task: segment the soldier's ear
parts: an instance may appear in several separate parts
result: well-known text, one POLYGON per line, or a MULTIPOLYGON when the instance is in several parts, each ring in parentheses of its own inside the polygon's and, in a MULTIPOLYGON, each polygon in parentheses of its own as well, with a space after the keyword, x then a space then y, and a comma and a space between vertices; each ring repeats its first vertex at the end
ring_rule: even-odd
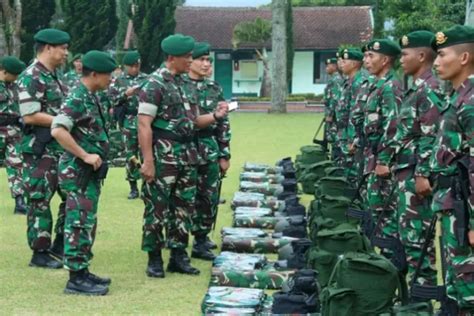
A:
POLYGON ((461 53, 460 58, 461 65, 463 66, 472 64, 473 57, 471 53, 469 52, 465 51, 461 53))

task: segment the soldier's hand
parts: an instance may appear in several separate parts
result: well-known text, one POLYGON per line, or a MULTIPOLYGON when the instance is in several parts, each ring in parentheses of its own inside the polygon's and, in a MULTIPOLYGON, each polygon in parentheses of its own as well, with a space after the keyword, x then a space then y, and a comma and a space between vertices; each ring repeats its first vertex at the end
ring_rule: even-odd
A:
POLYGON ((155 178, 155 166, 153 161, 149 162, 148 161, 144 161, 140 169, 140 172, 145 182, 149 183, 153 181, 155 178))
POLYGON ((469 230, 468 235, 468 237, 469 243, 471 247, 474 247, 474 232, 473 230, 469 230))
POLYGON ((219 158, 219 163, 220 169, 222 174, 225 175, 230 166, 230 161, 227 159, 221 158, 220 160, 219 158))
POLYGON ((95 170, 99 169, 102 164, 102 161, 100 156, 96 154, 88 154, 84 157, 83 161, 88 164, 93 166, 94 171, 95 170))
POLYGON ((428 196, 432 193, 432 189, 428 178, 417 176, 415 179, 415 190, 417 195, 424 197, 428 196))
POLYGON ((375 169, 375 172, 377 176, 386 178, 387 177, 390 175, 390 170, 388 166, 382 165, 377 165, 375 169))
POLYGON ((354 144, 350 144, 348 149, 349 153, 349 155, 354 155, 356 148, 354 144))
POLYGON ((135 87, 131 87, 126 90, 125 94, 129 97, 133 95, 137 92, 139 87, 137 86, 133 86, 135 87))
POLYGON ((333 121, 332 117, 329 116, 325 118, 325 121, 329 123, 332 123, 333 121))
POLYGON ((225 117, 226 115, 227 117, 229 107, 227 102, 223 101, 219 102, 217 107, 215 111, 215 116, 220 119, 225 117))

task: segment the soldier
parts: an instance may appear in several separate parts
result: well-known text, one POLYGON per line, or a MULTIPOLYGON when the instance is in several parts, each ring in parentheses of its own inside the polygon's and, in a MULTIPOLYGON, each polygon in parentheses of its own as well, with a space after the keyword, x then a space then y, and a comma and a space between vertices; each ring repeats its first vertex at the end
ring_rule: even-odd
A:
POLYGON ((197 275, 199 270, 191 266, 186 249, 188 242, 188 232, 191 227, 191 217, 194 212, 195 206, 198 154, 194 141, 195 137, 195 128, 202 129, 225 118, 228 108, 226 104, 220 104, 214 113, 197 116, 197 99, 194 91, 187 91, 182 75, 188 72, 192 59, 192 52, 195 40, 191 37, 178 34, 167 37, 160 46, 167 56, 164 66, 151 74, 139 93, 139 143, 144 159, 141 170, 144 179, 143 196, 145 205, 142 250, 148 252, 149 260, 146 272, 149 277, 164 277, 161 249, 165 247, 165 240, 163 236, 163 229, 166 222, 167 234, 167 246, 172 249, 167 271, 197 275))
MULTIPOLYGON (((326 61, 326 72, 328 75, 328 81, 326 86, 324 90, 325 120, 325 128, 327 132, 327 141, 333 145, 336 137, 335 132, 336 128, 335 123, 335 109, 337 102, 337 96, 341 88, 342 78, 338 71, 337 62, 337 58, 328 58, 326 61)), ((333 154, 335 149, 333 146, 333 154)))
MULTIPOLYGON (((54 192, 58 190, 57 165, 59 156, 62 152, 61 146, 51 137, 50 126, 54 116, 59 112, 60 106, 67 93, 67 88, 60 80, 56 71, 63 65, 67 58, 70 37, 68 33, 55 29, 43 29, 34 35, 37 58, 20 76, 18 81, 19 89, 20 112, 26 125, 26 131, 22 141, 21 150, 23 154, 23 178, 28 208, 27 231, 28 243, 33 252, 30 266, 60 269, 63 264, 53 259, 48 251, 51 245, 52 221, 50 202, 54 192)), ((62 256, 63 248, 64 204, 62 203, 59 210, 55 228, 56 237, 51 252, 58 257, 62 256)))
MULTIPOLYGON (((387 165, 394 163, 395 179, 398 183, 398 220, 400 240, 404 246, 407 258, 409 279, 411 279, 417 267, 424 241, 424 232, 428 229, 432 216, 430 195, 419 195, 416 188, 422 182, 428 182, 429 170, 429 160, 438 128, 443 97, 439 82, 433 73, 432 68, 436 53, 431 47, 431 42, 434 37, 433 33, 426 31, 416 31, 403 36, 399 41, 402 49, 400 62, 405 75, 412 76, 413 84, 405 93, 398 118, 397 131, 393 140, 390 144, 396 153, 394 159, 391 153, 379 155, 379 161, 387 165)), ((421 266, 419 277, 416 281, 421 284, 436 285, 435 250, 432 242, 421 266)))
MULTIPOLYGON (((365 173, 368 177, 367 184, 367 201, 369 209, 374 211, 375 220, 379 225, 378 229, 383 237, 391 236, 398 237, 398 221, 396 217, 396 200, 393 196, 394 185, 390 175, 389 166, 380 161, 379 156, 388 149, 388 141, 394 137, 396 130, 396 119, 401 101, 402 93, 401 84, 396 77, 393 67, 396 58, 400 53, 400 47, 393 41, 386 39, 374 40, 368 48, 367 68, 370 73, 376 77, 376 81, 369 93, 365 109, 364 122, 364 132, 367 143, 365 154, 365 173)), ((385 251, 383 253, 389 256, 389 252, 385 251)))
POLYGON ((18 87, 15 82, 18 76, 26 67, 24 63, 12 56, 5 56, 0 61, 0 156, 5 162, 9 186, 11 192, 11 196, 15 199, 15 204, 14 213, 24 215, 28 212, 23 200, 22 167, 22 161, 20 156, 19 147, 21 139, 20 113, 18 102, 18 87))
MULTIPOLYGON (((216 256, 209 250, 213 246, 208 236, 216 219, 219 196, 219 189, 221 180, 230 166, 230 126, 227 118, 206 128, 197 131, 198 141, 198 148, 200 159, 197 171, 197 180, 196 209, 193 218, 193 224, 192 233, 195 237, 192 252, 192 257, 207 260, 213 260, 216 256)), ((199 114, 208 114, 214 112, 220 102, 225 102, 222 89, 217 83, 206 78, 211 65, 209 61, 210 53, 210 45, 206 43, 196 43, 193 53, 193 60, 187 77, 187 81, 197 93, 199 114)))
MULTIPOLYGON (((443 32, 437 32, 432 45, 439 52, 434 64, 441 80, 448 80, 453 86, 453 90, 447 99, 441 111, 442 116, 440 126, 430 160, 430 165, 435 177, 432 208, 441 218, 442 248, 442 258, 446 260, 445 266, 446 270, 445 282, 448 297, 457 303, 459 311, 454 310, 450 311, 452 315, 470 315, 474 310, 474 228, 473 199, 474 130, 474 28, 470 26, 461 26, 457 25, 443 32)), ((428 195, 432 188, 428 182, 417 183, 417 192, 423 195, 428 195)))
POLYGON ((82 72, 82 54, 76 54, 73 58, 71 62, 72 62, 74 68, 69 71, 64 75, 63 80, 69 89, 71 89, 79 85, 80 80, 82 72))
POLYGON ((126 157, 126 178, 130 185, 130 192, 127 199, 135 199, 139 197, 137 182, 140 178, 139 168, 136 162, 139 157, 139 152, 137 134, 137 124, 138 102, 137 92, 139 87, 148 76, 140 71, 141 63, 140 56, 137 51, 129 51, 124 55, 123 62, 125 66, 125 73, 114 80, 109 92, 114 106, 114 111, 117 111, 117 117, 119 121, 119 125, 123 127, 123 141, 125 145, 126 157))
POLYGON ((107 53, 96 51, 90 51, 84 55, 81 83, 73 90, 63 104, 59 113, 55 116, 51 125, 51 134, 66 151, 61 156, 59 163, 59 182, 61 187, 67 195, 66 206, 64 256, 64 265, 71 273, 65 289, 66 294, 105 295, 108 291, 108 286, 112 281, 108 278, 101 278, 89 272, 88 267, 92 258, 92 253, 91 249, 94 242, 97 223, 97 209, 101 185, 107 170, 106 160, 109 148, 109 143, 104 114, 96 94, 97 91, 107 89, 111 79, 111 74, 116 66, 114 59, 107 53))

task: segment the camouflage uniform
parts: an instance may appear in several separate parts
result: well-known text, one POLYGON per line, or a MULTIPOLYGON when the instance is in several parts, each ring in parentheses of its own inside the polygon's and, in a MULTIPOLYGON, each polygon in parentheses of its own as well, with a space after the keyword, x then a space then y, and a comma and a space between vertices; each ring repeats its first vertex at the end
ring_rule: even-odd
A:
POLYGON ((81 75, 77 73, 75 69, 72 69, 65 74, 64 75, 62 79, 65 85, 71 90, 79 85, 81 77, 81 75))
MULTIPOLYGON (((44 152, 40 156, 33 153, 33 146, 37 137, 30 131, 26 131, 21 143, 21 150, 23 154, 23 179, 25 187, 26 200, 29 207, 27 236, 30 247, 34 250, 43 251, 48 249, 51 243, 52 221, 50 202, 54 194, 58 189, 57 163, 60 155, 63 151, 60 145, 53 139, 47 144, 44 152)), ((20 111, 22 116, 29 115, 39 112, 44 112, 55 117, 59 111, 60 106, 67 93, 67 89, 59 80, 56 74, 51 72, 37 60, 25 70, 18 79, 20 111)), ((60 207, 55 227, 56 236, 62 235, 64 231, 64 202, 60 207)), ((65 197, 60 190, 58 192, 64 201, 65 197)), ((32 129, 29 125, 26 129, 32 129)))
POLYGON ((398 221, 396 218, 396 198, 393 197, 394 184, 392 178, 384 178, 380 177, 375 174, 375 168, 376 164, 381 162, 379 156, 390 149, 387 142, 394 137, 397 125, 396 120, 398 113, 402 95, 401 83, 396 79, 394 70, 390 70, 385 76, 381 78, 373 85, 368 97, 365 110, 364 121, 364 132, 366 136, 368 145, 366 146, 365 157, 365 174, 368 174, 367 187, 367 202, 370 210, 374 211, 374 217, 377 222, 380 217, 380 224, 379 228, 383 236, 389 236, 398 237, 398 221), (386 200, 390 198, 390 202, 386 200))
POLYGON ((123 124, 123 143, 125 144, 126 158, 126 181, 136 181, 140 179, 139 167, 130 160, 134 155, 137 159, 139 156, 139 151, 137 131, 137 121, 138 101, 138 97, 135 95, 128 97, 125 93, 127 89, 138 85, 142 85, 147 78, 147 74, 140 73, 135 77, 125 74, 115 79, 109 90, 109 94, 113 103, 114 107, 125 105, 125 114, 123 122, 119 122, 119 124, 123 124))
MULTIPOLYGON (((96 179, 95 174, 89 168, 89 174, 82 161, 67 151, 61 155, 59 162, 59 184, 62 190, 67 194, 66 205, 64 256, 64 264, 67 269, 73 271, 79 271, 87 268, 93 255, 91 250, 95 237, 97 221, 97 209, 101 186, 101 180, 96 179)), ((103 161, 106 161, 109 149, 109 143, 107 133, 105 129, 105 120, 100 106, 98 97, 81 83, 77 88, 73 90, 63 104, 60 111, 53 121, 52 128, 61 127, 66 128, 77 143, 81 147, 88 153, 99 155, 103 161)))
MULTIPOLYGON (((470 188, 473 193, 474 139, 474 78, 472 74, 459 88, 450 95, 447 103, 441 112, 442 118, 439 130, 430 160, 430 165, 432 170, 438 178, 435 183, 432 206, 433 212, 440 212, 441 216, 442 238, 442 245, 447 263, 446 279, 447 291, 448 296, 457 301, 460 308, 472 311, 474 307, 474 261, 473 248, 468 245, 460 246, 455 233, 456 217, 454 213, 455 205, 454 193, 451 186, 441 186, 439 176, 454 177, 458 172, 456 163, 461 157, 469 157, 469 166, 470 188)), ((474 198, 472 192, 469 198, 469 218, 468 228, 473 231, 474 225, 474 214, 472 214, 474 198)))
POLYGON ((7 120, 16 121, 20 119, 18 100, 18 88, 16 84, 0 81, 0 152, 0 158, 5 161, 6 170, 7 174, 10 191, 13 198, 23 195, 22 170, 22 161, 20 155, 21 130, 19 124, 19 123, 6 122, 7 120), (6 120, 3 124, 2 120, 6 120))
MULTIPOLYGON (((390 146, 396 150, 395 161, 395 176, 398 183, 398 218, 400 239, 404 245, 408 263, 409 280, 415 271, 424 242, 424 233, 428 228, 432 217, 431 206, 431 197, 423 198, 416 194, 415 185, 415 176, 429 177, 429 158, 432 154, 432 150, 438 127, 443 97, 439 82, 430 69, 417 79, 405 94, 400 112, 396 135, 390 146)), ((433 242, 429 248, 421 269, 419 282, 436 285, 435 251, 433 242)), ((389 164, 392 159, 391 155, 386 156, 380 155, 379 160, 384 159, 384 164, 389 164)))
MULTIPOLYGON (((216 218, 219 199, 220 170, 219 159, 230 159, 230 151, 229 144, 231 135, 229 120, 226 118, 220 122, 216 122, 205 129, 197 131, 198 139, 198 148, 200 160, 197 170, 197 184, 196 207, 193 218, 193 226, 192 231, 194 235, 207 235, 211 230, 216 218)), ((217 82, 206 79, 198 81, 190 79, 189 76, 184 76, 187 85, 191 85, 190 89, 196 91, 199 104, 199 111, 200 115, 212 113, 216 110, 218 103, 225 100, 223 94, 222 89, 217 82)))
POLYGON ((168 236, 168 247, 185 249, 189 240, 188 232, 191 227, 191 218, 195 210, 196 180, 197 176, 196 167, 199 158, 197 149, 194 142, 194 123, 197 113, 197 100, 192 100, 195 92, 185 91, 183 78, 179 75, 172 75, 167 68, 160 68, 151 74, 139 93, 139 114, 153 116, 152 128, 154 132, 153 148, 155 167, 155 179, 150 183, 143 183, 142 193, 145 206, 143 232, 142 250, 151 252, 162 249, 165 245, 165 240, 163 236, 163 229, 166 224, 168 236))
POLYGON ((335 74, 329 76, 327 84, 324 90, 324 103, 325 107, 324 109, 325 113, 325 117, 329 117, 333 118, 333 123, 326 123, 326 129, 328 134, 327 137, 329 142, 333 143, 336 138, 335 131, 336 133, 335 118, 335 110, 338 98, 339 98, 341 88, 343 81, 341 75, 337 72, 333 73, 335 74))

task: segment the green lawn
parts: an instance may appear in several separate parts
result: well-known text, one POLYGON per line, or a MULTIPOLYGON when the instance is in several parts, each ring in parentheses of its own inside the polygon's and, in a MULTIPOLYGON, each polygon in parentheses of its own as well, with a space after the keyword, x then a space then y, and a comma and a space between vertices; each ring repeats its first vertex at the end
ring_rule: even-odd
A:
MULTIPOLYGON (((9 198, 5 170, 0 168, 0 315, 21 314, 127 314, 198 315, 200 311, 200 304, 207 288, 210 276, 210 263, 194 259, 191 262, 202 271, 198 277, 167 273, 166 279, 149 279, 144 272, 147 260, 146 254, 140 250, 143 204, 141 200, 130 201, 126 199, 129 185, 124 181, 124 169, 111 169, 101 197, 98 215, 98 230, 94 250, 95 256, 90 270, 100 275, 109 276, 113 279, 109 295, 102 297, 64 296, 63 291, 68 275, 66 270, 54 271, 27 267, 32 254, 26 243, 26 217, 12 215, 13 200, 9 198)), ((233 135, 231 169, 224 183, 222 195, 228 202, 220 207, 217 228, 213 235, 214 241, 220 241, 218 232, 222 226, 231 225, 231 213, 229 202, 238 187, 238 176, 245 161, 263 162, 272 164, 278 159, 288 156, 294 157, 302 146, 310 143, 321 116, 316 114, 298 114, 276 115, 245 113, 232 113, 231 120, 233 135)), ((58 200, 54 199, 54 210, 57 210, 58 200)), ((167 264, 169 254, 167 250, 164 255, 167 264)), ((309 197, 305 197, 305 202, 309 201, 309 197)))

